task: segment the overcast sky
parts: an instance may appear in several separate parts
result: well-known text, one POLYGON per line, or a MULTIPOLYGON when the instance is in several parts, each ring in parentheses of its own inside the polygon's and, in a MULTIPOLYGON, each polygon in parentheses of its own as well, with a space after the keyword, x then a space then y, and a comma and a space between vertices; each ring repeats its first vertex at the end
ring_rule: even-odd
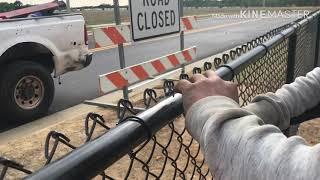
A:
MULTIPOLYGON (((72 7, 76 7, 90 5, 99 5, 105 3, 112 4, 113 2, 113 0, 70 0, 71 4, 72 7)), ((54 0, 19 0, 24 4, 38 4, 42 3, 51 2, 54 0)), ((121 6, 122 5, 126 5, 128 4, 128 0, 119 0, 121 6)), ((15 2, 15 0, 0 0, 0 2, 15 2)))

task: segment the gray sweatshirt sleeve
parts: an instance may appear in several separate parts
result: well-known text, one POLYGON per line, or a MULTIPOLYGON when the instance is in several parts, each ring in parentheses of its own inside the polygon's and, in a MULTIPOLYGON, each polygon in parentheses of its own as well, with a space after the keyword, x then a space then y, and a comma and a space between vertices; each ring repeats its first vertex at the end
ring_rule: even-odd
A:
POLYGON ((236 102, 226 97, 208 97, 197 102, 191 107, 187 114, 186 121, 187 128, 191 135, 200 143, 210 169, 216 180, 223 179, 258 180, 291 179, 289 180, 302 179, 311 180, 320 178, 320 145, 311 147, 306 145, 305 141, 299 137, 286 138, 280 130, 288 127, 291 117, 297 116, 309 109, 317 105, 320 101, 320 69, 318 68, 304 77, 298 78, 295 82, 290 85, 286 85, 275 93, 269 93, 265 95, 257 97, 252 104, 245 108, 240 108, 236 102))
POLYGON ((320 100, 320 68, 315 68, 312 72, 308 73, 306 77, 300 77, 295 80, 292 84, 285 85, 275 93, 268 93, 265 95, 261 95, 256 97, 251 104, 244 108, 251 112, 252 112, 258 116, 267 124, 272 124, 278 127, 282 130, 288 129, 290 123, 290 119, 298 116, 302 114, 307 110, 309 110, 319 104, 320 100))

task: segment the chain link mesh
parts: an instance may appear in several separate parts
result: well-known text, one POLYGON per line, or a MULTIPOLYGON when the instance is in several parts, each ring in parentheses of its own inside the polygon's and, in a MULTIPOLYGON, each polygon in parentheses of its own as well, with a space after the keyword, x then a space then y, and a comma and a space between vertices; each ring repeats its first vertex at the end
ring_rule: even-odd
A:
POLYGON ((295 62, 295 70, 294 77, 304 76, 314 68, 315 58, 316 39, 317 27, 318 26, 317 19, 313 19, 311 22, 305 25, 300 27, 297 32, 297 36, 295 62))
POLYGON ((252 101, 255 96, 269 92, 274 92, 285 84, 286 80, 287 65, 288 57, 288 38, 281 43, 269 51, 264 57, 252 64, 247 67, 235 77, 235 82, 239 83, 238 84, 240 101, 240 105, 244 106, 248 104, 252 101))

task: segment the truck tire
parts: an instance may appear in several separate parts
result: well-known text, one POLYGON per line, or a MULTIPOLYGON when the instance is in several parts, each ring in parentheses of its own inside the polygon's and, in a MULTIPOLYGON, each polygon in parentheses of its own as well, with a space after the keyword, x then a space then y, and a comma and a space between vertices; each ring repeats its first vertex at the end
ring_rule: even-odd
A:
POLYGON ((1 70, 0 77, 0 107, 1 116, 4 117, 11 122, 22 122, 22 123, 30 121, 40 117, 46 114, 53 100, 54 94, 54 83, 50 73, 45 67, 37 63, 30 61, 16 61, 12 63, 7 65, 1 70))

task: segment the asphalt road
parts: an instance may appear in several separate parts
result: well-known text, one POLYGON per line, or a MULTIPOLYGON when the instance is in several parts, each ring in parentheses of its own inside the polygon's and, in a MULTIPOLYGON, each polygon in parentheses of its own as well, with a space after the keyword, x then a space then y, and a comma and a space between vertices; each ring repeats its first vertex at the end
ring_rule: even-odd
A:
MULTIPOLYGON (((185 47, 197 46, 198 50, 197 58, 200 59, 219 53, 251 40, 256 37, 265 33, 272 29, 292 21, 295 19, 218 19, 214 20, 201 20, 200 27, 205 29, 186 34, 185 39, 185 47)), ((56 93, 52 107, 50 109, 50 113, 53 113, 81 103, 85 100, 90 100, 98 97, 99 95, 98 75, 107 73, 116 70, 120 68, 117 48, 95 52, 92 64, 87 68, 80 71, 67 74, 61 77, 62 85, 59 85, 57 80, 55 80, 56 88, 56 93)), ((171 36, 149 41, 134 43, 125 47, 125 51, 126 65, 129 66, 156 58, 171 53, 178 51, 180 47, 180 40, 178 35, 171 36)), ((94 40, 91 39, 91 45, 94 40)))

